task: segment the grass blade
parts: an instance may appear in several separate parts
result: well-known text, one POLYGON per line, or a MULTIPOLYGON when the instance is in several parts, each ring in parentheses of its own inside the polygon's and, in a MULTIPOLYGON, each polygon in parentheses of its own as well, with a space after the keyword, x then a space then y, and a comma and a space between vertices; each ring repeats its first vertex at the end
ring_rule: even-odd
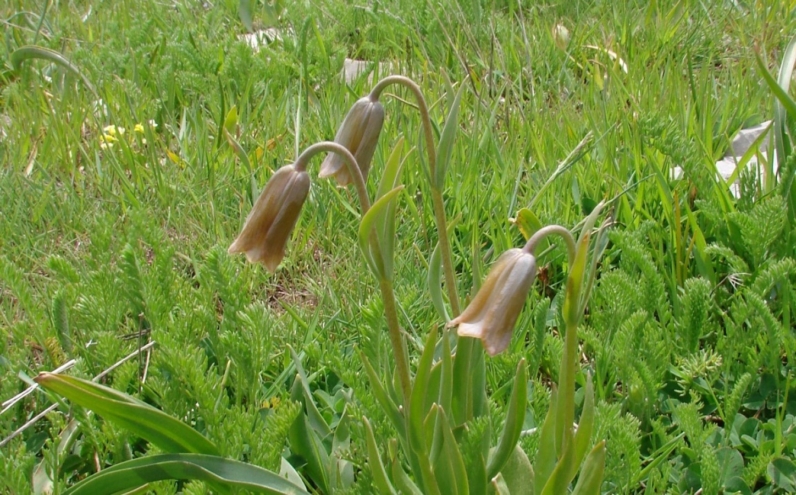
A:
POLYGON ((33 59, 41 59, 50 61, 59 65, 71 72, 80 78, 89 90, 93 93, 95 97, 99 98, 95 88, 88 78, 82 73, 78 67, 73 64, 60 53, 47 48, 28 45, 30 46, 23 46, 15 50, 11 55, 10 59, 15 70, 18 70, 22 62, 33 59))
POLYGON ((453 144, 458 126, 458 116, 462 94, 466 85, 461 84, 453 102, 441 134, 437 150, 437 161, 434 182, 434 187, 441 191, 444 187, 444 181, 452 154, 453 144))

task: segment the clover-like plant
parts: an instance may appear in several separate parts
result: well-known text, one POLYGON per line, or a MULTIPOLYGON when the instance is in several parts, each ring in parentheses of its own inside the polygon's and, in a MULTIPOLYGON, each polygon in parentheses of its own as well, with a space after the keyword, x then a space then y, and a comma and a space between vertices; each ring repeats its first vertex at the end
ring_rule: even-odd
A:
POLYGON ((396 438, 388 444, 387 466, 369 421, 363 417, 369 461, 375 486, 383 493, 512 493, 565 494, 583 465, 573 493, 599 493, 605 458, 604 441, 591 448, 591 436, 594 419, 594 396, 590 377, 587 382, 581 418, 575 430, 575 378, 578 352, 577 327, 594 280, 597 259, 605 246, 605 228, 598 229, 598 239, 589 265, 590 241, 602 204, 597 206, 584 222, 577 242, 566 228, 554 225, 539 229, 522 248, 504 252, 467 308, 461 313, 442 193, 457 126, 457 117, 464 85, 460 86, 439 139, 435 144, 428 106, 418 85, 404 76, 390 76, 378 82, 369 95, 356 102, 336 134, 335 143, 325 142, 308 147, 293 164, 277 171, 265 187, 230 252, 246 252, 250 261, 261 261, 272 271, 283 257, 285 242, 307 194, 306 165, 315 152, 330 151, 321 168, 320 177, 334 177, 340 186, 355 185, 363 212, 358 234, 361 251, 380 288, 400 391, 360 353, 374 396, 394 427, 396 438), (375 199, 371 204, 365 185, 385 117, 380 97, 385 88, 395 83, 406 88, 414 95, 422 121, 427 166, 423 169, 431 190, 431 200, 439 241, 429 261, 430 299, 443 318, 448 319, 441 288, 440 264, 452 317, 440 335, 430 330, 413 376, 405 339, 400 328, 393 286, 393 268, 396 197, 400 189, 400 142, 388 160, 375 199), (550 409, 539 433, 541 445, 533 467, 523 450, 518 446, 527 403, 527 374, 525 360, 519 361, 503 428, 497 445, 491 448, 489 428, 481 428, 476 442, 462 442, 478 417, 486 413, 485 360, 478 339, 491 357, 506 349, 536 275, 536 252, 541 240, 555 233, 566 243, 569 271, 564 299, 565 342, 558 389, 553 391, 550 409))

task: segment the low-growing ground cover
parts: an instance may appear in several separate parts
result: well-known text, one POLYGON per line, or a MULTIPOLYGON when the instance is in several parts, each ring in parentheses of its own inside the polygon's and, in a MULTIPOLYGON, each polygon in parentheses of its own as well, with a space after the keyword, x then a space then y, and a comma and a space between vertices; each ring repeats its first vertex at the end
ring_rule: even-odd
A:
MULTIPOLYGON (((737 130, 774 118, 774 99, 755 56, 776 76, 796 24, 789 2, 578 2, 555 4, 395 2, 354 5, 332 1, 289 4, 229 1, 13 2, 0 7, 7 41, 0 49, 0 210, 0 400, 6 401, 30 385, 29 377, 76 359, 68 374, 91 379, 152 340, 157 345, 114 369, 102 382, 154 406, 206 435, 224 456, 275 470, 289 462, 311 490, 371 493, 374 483, 362 415, 368 417, 385 460, 395 434, 376 400, 359 357, 361 351, 381 370, 391 369, 393 360, 377 286, 359 254, 356 192, 315 180, 281 266, 273 275, 226 253, 266 180, 313 142, 332 138, 348 108, 371 88, 367 75, 346 83, 341 74, 345 58, 384 61, 417 80, 429 101, 433 124, 441 131, 455 94, 464 85, 445 192, 459 293, 469 300, 499 254, 522 243, 538 226, 554 223, 573 229, 604 199, 615 219, 581 328, 576 400, 580 411, 589 373, 596 393, 594 439, 607 441, 603 493, 784 492, 796 491, 796 395, 792 391, 794 248, 793 158, 783 163, 778 177, 739 174, 740 198, 714 172, 737 130), (327 442, 344 475, 330 486, 298 453, 288 431, 304 410, 295 401, 296 363, 287 346, 296 350, 318 410, 336 432, 327 442), (241 35, 269 27, 280 35, 255 49, 241 35), (63 54, 69 65, 28 49, 23 46, 45 47, 63 54)), ((7 493, 59 492, 101 469, 159 451, 136 433, 65 402, 0 448, 0 488, 7 493)), ((429 298, 425 274, 437 237, 424 174, 420 122, 405 92, 391 88, 383 100, 388 113, 371 168, 377 178, 401 137, 407 162, 399 197, 394 289, 414 371, 428 333, 444 326, 429 298)), ((568 265, 564 247, 555 245, 538 259, 540 271, 506 353, 485 360, 489 415, 469 428, 500 432, 519 360, 528 363, 527 408, 520 445, 533 460, 564 347, 560 312, 568 265)), ((39 389, 0 413, 0 442, 57 400, 39 389)), ((205 493, 202 482, 150 484, 155 493, 205 493)))

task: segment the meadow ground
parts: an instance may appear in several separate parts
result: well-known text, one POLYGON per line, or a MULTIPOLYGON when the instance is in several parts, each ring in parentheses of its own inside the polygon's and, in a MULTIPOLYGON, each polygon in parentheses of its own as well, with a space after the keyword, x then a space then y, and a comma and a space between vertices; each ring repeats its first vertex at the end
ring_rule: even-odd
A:
MULTIPOLYGON (((604 493, 787 493, 796 490, 796 417, 794 309, 796 200, 792 180, 796 163, 785 141, 779 174, 737 173, 726 182, 714 169, 738 130, 775 118, 774 98, 760 65, 776 76, 796 28, 793 1, 507 2, 500 0, 357 2, 330 0, 267 3, 232 0, 50 1, 7 0, 0 8, 5 41, 0 48, 0 396, 4 402, 30 386, 32 377, 75 359, 67 374, 90 379, 152 340, 157 345, 107 374, 102 383, 146 401, 209 437, 224 456, 278 471, 288 461, 312 489, 327 487, 296 453, 287 431, 300 412, 291 390, 296 370, 288 345, 297 351, 319 411, 336 432, 327 446, 352 469, 328 491, 369 494, 373 482, 361 416, 369 417, 383 455, 395 434, 371 391, 357 351, 362 351, 382 370, 393 369, 379 289, 356 243, 359 221, 356 193, 315 177, 320 159, 312 162, 313 185, 276 274, 226 253, 268 177, 314 142, 332 139, 347 110, 384 73, 344 80, 345 59, 385 62, 380 69, 412 76, 427 96, 433 124, 440 132, 459 88, 464 87, 444 192, 459 292, 466 301, 501 252, 520 245, 540 225, 555 223, 574 229, 604 199, 615 219, 581 328, 576 400, 580 409, 587 373, 593 376, 596 404, 593 440, 606 439, 604 493), (255 50, 244 34, 275 28, 255 50), (25 46, 50 48, 65 58, 59 62, 25 46)), ((444 326, 429 296, 426 271, 437 237, 423 167, 420 121, 407 91, 391 87, 383 99, 387 116, 372 167, 371 193, 400 137, 406 159, 397 206, 395 290, 413 370, 428 332, 444 326)), ((0 448, 0 492, 61 492, 83 478, 124 460, 159 452, 129 429, 64 403, 0 448), (63 431, 73 416, 80 421, 72 434, 63 431)), ((504 418, 517 363, 524 357, 530 379, 521 447, 533 460, 563 351, 559 316, 568 262, 560 245, 539 256, 540 271, 506 353, 486 360, 487 416, 496 438, 504 418)), ((58 399, 38 389, 0 414, 0 441, 58 399)), ((158 493, 204 493, 202 482, 156 482, 148 488, 158 493)))

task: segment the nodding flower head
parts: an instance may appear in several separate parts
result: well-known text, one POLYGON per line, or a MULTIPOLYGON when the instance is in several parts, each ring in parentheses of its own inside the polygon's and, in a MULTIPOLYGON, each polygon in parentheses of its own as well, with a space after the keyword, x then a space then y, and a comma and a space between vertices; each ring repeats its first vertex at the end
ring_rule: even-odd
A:
POLYGON ((485 349, 492 356, 504 351, 509 345, 515 324, 526 300, 536 274, 536 261, 534 256, 521 249, 510 249, 501 255, 489 273, 484 283, 474 298, 461 315, 450 322, 449 326, 458 326, 458 335, 481 339, 485 349))
MULTIPOLYGON (((370 166, 384 121, 384 109, 381 103, 376 99, 367 96, 358 100, 349 111, 337 132, 334 141, 344 146, 353 154, 362 173, 363 178, 366 182, 370 166)), ((348 168, 342 158, 337 154, 328 154, 322 163, 319 177, 324 178, 333 176, 341 187, 347 185, 352 181, 348 168)))
POLYGON ((286 243, 297 220, 309 192, 310 180, 306 171, 296 169, 294 165, 288 165, 279 169, 267 183, 248 216, 240 234, 228 249, 229 253, 245 253, 249 262, 261 262, 271 272, 275 271, 284 256, 286 243))

